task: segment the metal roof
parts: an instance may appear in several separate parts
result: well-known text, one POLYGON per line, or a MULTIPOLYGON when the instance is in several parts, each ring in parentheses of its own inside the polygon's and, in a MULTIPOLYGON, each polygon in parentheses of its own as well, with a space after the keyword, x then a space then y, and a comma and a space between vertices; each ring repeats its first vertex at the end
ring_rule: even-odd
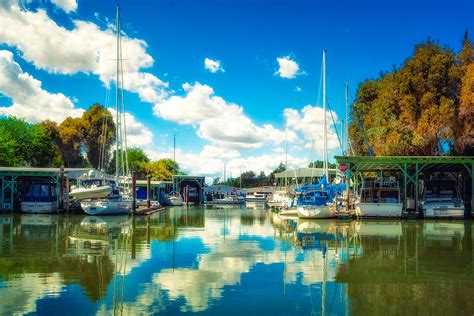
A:
MULTIPOLYGON (((322 168, 301 168, 293 170, 288 170, 278 173, 275 174, 275 178, 303 178, 318 177, 322 177, 324 174, 324 169, 322 168)), ((328 169, 328 173, 332 175, 336 175, 338 171, 337 169, 328 169)))
MULTIPOLYGON (((47 168, 25 167, 0 167, 0 175, 28 176, 55 176, 60 174, 60 168, 47 168)), ((80 176, 80 175, 94 169, 88 168, 64 168, 64 173, 71 174, 75 176, 80 176)))
POLYGON ((440 171, 445 171, 459 169, 464 167, 468 167, 469 164, 474 164, 474 156, 378 156, 374 157, 368 156, 335 156, 336 161, 339 163, 347 163, 351 165, 351 169, 360 171, 377 170, 383 169, 388 170, 399 170, 405 165, 409 168, 413 168, 416 164, 420 165, 424 165, 428 168, 435 168, 440 171))

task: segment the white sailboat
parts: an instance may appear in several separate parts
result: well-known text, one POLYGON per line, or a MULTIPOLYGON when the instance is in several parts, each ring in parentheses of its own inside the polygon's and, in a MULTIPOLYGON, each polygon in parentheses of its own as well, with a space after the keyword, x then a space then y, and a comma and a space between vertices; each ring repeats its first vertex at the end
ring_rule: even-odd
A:
POLYGON ((97 177, 82 180, 83 186, 72 191, 70 195, 83 197, 80 202, 82 208, 88 215, 103 215, 126 214, 130 212, 132 208, 132 197, 127 190, 126 185, 129 179, 129 177, 126 136, 125 109, 123 97, 123 76, 121 42, 120 15, 120 9, 117 4, 116 16, 117 48, 116 73, 116 122, 115 175, 115 179, 107 177, 102 174, 97 177), (122 183, 123 187, 119 187, 122 183))
MULTIPOLYGON (((301 204, 297 206, 297 213, 300 218, 311 219, 316 219, 331 218, 335 217, 335 209, 334 202, 330 193, 327 189, 327 183, 320 183, 321 189, 311 189, 308 191, 301 192, 301 196, 298 200, 301 204)), ((324 49, 322 55, 323 79, 323 99, 324 121, 324 130, 323 134, 324 142, 323 154, 324 158, 323 161, 324 177, 325 181, 329 181, 328 172, 327 126, 326 103, 326 53, 324 49)))
MULTIPOLYGON (((182 206, 184 203, 183 199, 181 195, 176 189, 175 185, 174 184, 174 179, 173 182, 173 187, 172 191, 166 194, 164 198, 163 204, 167 206, 182 206)), ((173 159, 174 165, 176 162, 176 137, 174 133, 173 135, 173 159)))

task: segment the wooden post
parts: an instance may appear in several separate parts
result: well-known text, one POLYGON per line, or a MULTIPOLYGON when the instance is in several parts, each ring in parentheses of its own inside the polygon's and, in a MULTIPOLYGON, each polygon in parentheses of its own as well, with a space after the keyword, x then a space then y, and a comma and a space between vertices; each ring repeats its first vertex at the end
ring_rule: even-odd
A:
POLYGON ((132 211, 135 212, 136 210, 136 173, 134 170, 132 173, 132 211))
POLYGON ((70 205, 70 196, 69 198, 70 187, 69 176, 67 176, 66 179, 66 209, 67 213, 69 213, 70 205))
POLYGON ((59 193, 60 197, 59 202, 59 207, 61 210, 64 209, 64 166, 62 166, 60 167, 59 184, 59 193))
POLYGON ((149 209, 151 206, 151 199, 150 201, 151 194, 150 189, 151 191, 151 175, 148 174, 147 177, 147 208, 149 209))

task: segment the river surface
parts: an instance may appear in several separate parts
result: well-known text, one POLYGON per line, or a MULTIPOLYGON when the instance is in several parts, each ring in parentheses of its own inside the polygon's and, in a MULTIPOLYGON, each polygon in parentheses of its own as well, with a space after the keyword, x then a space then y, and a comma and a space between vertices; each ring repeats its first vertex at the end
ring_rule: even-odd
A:
POLYGON ((95 314, 172 314, 187 313, 227 315, 290 315, 473 315, 474 308, 473 221, 352 221, 283 219, 268 210, 237 208, 174 208, 146 217, 95 217, 76 215, 0 215, 0 314, 86 315, 95 314))

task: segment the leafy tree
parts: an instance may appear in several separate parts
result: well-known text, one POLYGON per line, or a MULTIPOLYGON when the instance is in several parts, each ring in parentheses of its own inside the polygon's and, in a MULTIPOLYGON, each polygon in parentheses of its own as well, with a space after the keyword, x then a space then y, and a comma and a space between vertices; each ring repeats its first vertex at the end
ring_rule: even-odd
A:
POLYGON ((466 72, 462 80, 462 85, 459 110, 459 129, 456 141, 456 149, 458 153, 471 156, 474 155, 474 62, 467 66, 466 72))
POLYGON ((83 120, 80 118, 76 118, 68 117, 59 125, 58 130, 58 134, 59 138, 58 145, 61 155, 66 167, 78 167, 85 166, 87 163, 82 153, 83 151, 83 141, 84 129, 85 129, 83 120))
MULTIPOLYGON (((142 171, 142 167, 144 163, 149 163, 150 159, 142 149, 137 147, 127 149, 127 153, 129 165, 129 171, 138 171, 139 173, 142 171)), ((115 172, 116 157, 116 153, 114 150, 112 158, 109 163, 107 170, 108 174, 114 174, 115 172)), ((146 177, 146 173, 145 175, 140 174, 139 177, 146 177)), ((119 155, 122 155, 122 151, 119 149, 119 155)), ((120 172, 122 167, 120 164, 119 164, 120 172)))
POLYGON ((457 59, 451 50, 442 47, 438 44, 428 40, 427 42, 417 45, 413 54, 400 68, 384 74, 378 79, 366 81, 359 86, 356 98, 352 106, 352 121, 349 132, 353 147, 358 154, 367 154, 367 147, 364 141, 356 112, 358 112, 368 138, 371 148, 376 155, 437 155, 445 153, 443 144, 454 140, 456 109, 458 100, 459 80, 459 73, 457 69, 457 59))
MULTIPOLYGON (((311 162, 309 163, 308 168, 323 168, 324 164, 324 162, 320 160, 315 160, 317 161, 311 162)), ((328 162, 328 168, 332 169, 336 168, 336 165, 337 164, 328 162)))
POLYGON ((144 162, 140 164, 138 168, 139 170, 139 174, 143 177, 150 173, 152 180, 170 180, 174 174, 183 174, 179 170, 179 165, 171 159, 161 159, 161 160, 150 162, 144 162))
POLYGON ((59 148, 60 140, 58 128, 58 124, 56 122, 48 120, 46 120, 40 123, 40 124, 44 129, 47 134, 50 138, 51 140, 54 153, 54 156, 52 164, 53 166, 58 167, 64 165, 64 162, 61 155, 60 146, 59 148))
POLYGON ((247 171, 241 174, 242 182, 242 186, 245 188, 256 186, 257 182, 257 180, 255 172, 251 171, 247 171))
POLYGON ((84 112, 82 117, 83 125, 83 142, 87 158, 90 164, 97 169, 99 168, 101 155, 105 155, 103 161, 107 162, 110 158, 110 149, 115 140, 115 130, 116 128, 111 113, 101 105, 96 103, 86 111, 84 112))

